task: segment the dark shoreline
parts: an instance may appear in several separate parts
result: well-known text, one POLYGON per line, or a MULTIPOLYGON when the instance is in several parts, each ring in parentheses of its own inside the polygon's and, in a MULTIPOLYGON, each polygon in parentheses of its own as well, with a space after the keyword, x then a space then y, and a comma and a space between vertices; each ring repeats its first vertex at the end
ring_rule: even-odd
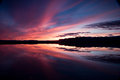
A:
POLYGON ((119 47, 120 49, 120 36, 116 36, 112 37, 79 37, 73 38, 63 39, 59 40, 59 44, 62 45, 72 46, 81 47, 119 47))
POLYGON ((57 41, 43 41, 31 40, 0 40, 0 44, 2 45, 7 44, 50 44, 57 43, 57 41))
POLYGON ((45 41, 31 40, 0 40, 0 44, 2 45, 9 44, 57 44, 70 46, 83 47, 119 47, 120 49, 120 36, 117 36, 113 37, 81 37, 71 38, 65 39, 61 39, 57 41, 45 41))

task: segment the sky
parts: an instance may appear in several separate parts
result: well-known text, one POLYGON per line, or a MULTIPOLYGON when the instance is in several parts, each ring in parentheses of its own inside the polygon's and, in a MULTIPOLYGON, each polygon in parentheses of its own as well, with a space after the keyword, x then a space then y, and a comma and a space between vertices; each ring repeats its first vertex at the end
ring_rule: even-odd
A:
POLYGON ((117 0, 4 0, 0 1, 0 40, 55 40, 72 37, 91 36, 120 36, 120 6, 117 2, 117 0))

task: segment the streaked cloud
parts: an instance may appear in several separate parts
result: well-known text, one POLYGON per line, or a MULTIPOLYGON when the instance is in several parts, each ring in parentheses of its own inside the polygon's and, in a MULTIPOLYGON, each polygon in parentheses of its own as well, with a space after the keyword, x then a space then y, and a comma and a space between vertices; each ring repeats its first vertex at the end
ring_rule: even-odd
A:
POLYGON ((120 20, 116 20, 118 21, 112 21, 106 22, 98 23, 87 25, 89 29, 90 28, 99 28, 109 30, 120 30, 120 20))
POLYGON ((74 36, 74 37, 79 35, 80 34, 89 34, 91 32, 77 32, 75 33, 68 33, 61 35, 55 36, 58 37, 63 37, 70 36, 74 36))

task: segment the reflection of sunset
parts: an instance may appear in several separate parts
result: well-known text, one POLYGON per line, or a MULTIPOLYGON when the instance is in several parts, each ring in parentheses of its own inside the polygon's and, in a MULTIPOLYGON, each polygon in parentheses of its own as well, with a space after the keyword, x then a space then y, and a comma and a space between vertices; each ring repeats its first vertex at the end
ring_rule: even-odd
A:
POLYGON ((79 64, 81 64, 85 67, 87 67, 91 68, 105 72, 109 72, 110 71, 105 69, 107 68, 102 68, 102 66, 100 67, 101 66, 97 63, 96 65, 96 62, 91 60, 87 60, 86 56, 91 56, 91 57, 109 54, 115 54, 113 55, 119 54, 120 49, 118 48, 111 48, 107 47, 109 48, 101 47, 74 47, 61 45, 55 44, 34 44, 36 45, 32 44, 34 45, 4 45, 0 46, 0 51, 4 52, 4 55, 9 55, 8 53, 9 51, 11 55, 16 55, 16 57, 19 56, 19 58, 18 59, 23 57, 28 58, 28 57, 34 59, 38 60, 41 65, 43 69, 47 70, 49 72, 45 72, 46 75, 49 76, 49 74, 56 74, 56 73, 52 67, 51 63, 57 63, 57 58, 58 60, 61 59, 68 60, 76 62, 79 64))
POLYGON ((76 47, 72 46, 74 47, 61 45, 55 44, 39 44, 37 45, 28 45, 14 46, 19 49, 23 49, 24 48, 26 52, 30 54, 26 54, 32 56, 36 57, 34 56, 38 57, 43 54, 43 55, 47 55, 59 58, 68 59, 73 59, 71 60, 75 59, 72 57, 75 57, 80 56, 78 57, 87 56, 93 56, 97 54, 92 54, 93 51, 93 53, 97 51, 97 52, 101 52, 103 54, 107 52, 112 52, 110 53, 115 52, 117 52, 113 54, 115 54, 119 53, 120 49, 118 48, 111 48, 107 47, 109 48, 103 47, 76 47), (35 55, 33 54, 31 55, 30 53, 35 53, 35 55), (69 50, 73 50, 74 51, 69 51, 69 50), (65 50, 63 49, 67 49, 67 51, 65 50))

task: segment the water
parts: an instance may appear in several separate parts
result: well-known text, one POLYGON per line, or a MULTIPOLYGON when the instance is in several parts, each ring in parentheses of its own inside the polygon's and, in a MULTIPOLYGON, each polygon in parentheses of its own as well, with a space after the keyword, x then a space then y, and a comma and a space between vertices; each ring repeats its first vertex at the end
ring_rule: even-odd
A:
POLYGON ((67 46, 55 44, 40 44, 26 45, 20 44, 22 45, 17 44, 19 45, 0 45, 0 78, 4 79, 21 80, 120 80, 120 48, 102 47, 83 47, 67 46))

